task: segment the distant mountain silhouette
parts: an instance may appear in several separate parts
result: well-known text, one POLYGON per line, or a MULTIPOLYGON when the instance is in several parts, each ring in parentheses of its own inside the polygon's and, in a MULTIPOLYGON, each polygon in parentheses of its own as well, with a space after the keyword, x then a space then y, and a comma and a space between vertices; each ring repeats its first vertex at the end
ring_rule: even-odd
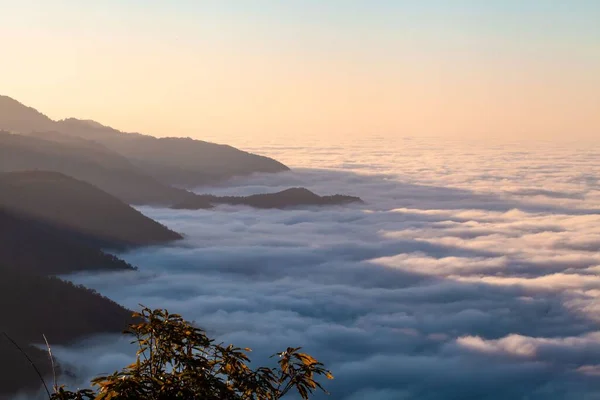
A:
POLYGON ((0 207, 18 214, 46 222, 66 231, 71 231, 80 236, 84 236, 106 246, 114 246, 149 245, 181 239, 180 235, 147 217, 123 202, 88 183, 74 179, 57 172, 31 171, 0 174, 0 207))
POLYGON ((40 133, 36 132, 29 135, 18 135, 0 131, 0 172, 4 172, 36 169, 56 171, 88 182, 130 204, 161 204, 168 205, 184 200, 193 194, 185 190, 172 187, 162 183, 140 171, 125 158, 97 143, 53 131, 40 133))
POLYGON ((96 141, 125 156, 144 171, 150 175, 166 183, 187 186, 196 186, 226 179, 238 175, 245 175, 258 172, 278 172, 289 170, 286 166, 270 158, 256 155, 236 149, 230 146, 211 143, 189 138, 156 138, 148 135, 124 133, 109 127, 103 126, 93 121, 83 121, 71 118, 57 122, 58 130, 73 135, 96 141))
MULTIPOLYGON (((216 144, 188 138, 160 138, 134 133, 125 133, 89 120, 80 120, 72 118, 59 121, 54 121, 35 110, 25 106, 8 96, 0 96, 0 129, 27 134, 34 132, 58 132, 68 135, 62 137, 63 142, 70 137, 76 137, 94 141, 125 157, 142 172, 157 179, 165 184, 187 186, 197 186, 229 178, 233 176, 262 172, 277 172, 288 170, 286 166, 272 159, 242 151, 229 146, 216 144)), ((54 140, 57 135, 49 136, 45 139, 54 140)))
POLYGON ((227 196, 199 195, 184 202, 174 205, 172 209, 200 209, 209 208, 215 204, 245 205, 257 208, 284 208, 304 206, 317 206, 340 205, 358 202, 362 202, 361 198, 343 195, 320 196, 305 188, 291 188, 275 193, 261 194, 246 196, 227 196))
POLYGON ((52 130, 54 123, 50 118, 31 107, 28 107, 13 99, 7 96, 0 95, 0 129, 17 132, 28 132, 44 130, 52 130))

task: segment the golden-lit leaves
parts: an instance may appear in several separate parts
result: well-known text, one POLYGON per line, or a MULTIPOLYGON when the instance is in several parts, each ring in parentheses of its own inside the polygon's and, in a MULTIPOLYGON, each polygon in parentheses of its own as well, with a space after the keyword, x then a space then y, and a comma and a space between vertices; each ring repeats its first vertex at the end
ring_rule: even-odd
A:
POLYGON ((275 355, 279 357, 278 368, 261 367, 255 370, 248 366, 250 348, 239 348, 232 345, 224 346, 207 337, 204 331, 187 322, 178 314, 171 314, 165 310, 144 308, 133 315, 137 323, 130 325, 126 333, 133 336, 138 347, 135 362, 111 375, 98 377, 91 382, 99 391, 94 397, 93 391, 67 392, 62 389, 60 396, 58 392, 53 395, 52 400, 81 400, 86 399, 108 400, 112 399, 127 400, 147 399, 151 400, 192 399, 215 400, 274 400, 282 398, 294 388, 302 399, 308 399, 316 388, 325 391, 315 378, 322 376, 333 380, 333 375, 319 362, 310 355, 298 352, 301 348, 289 348, 275 355))

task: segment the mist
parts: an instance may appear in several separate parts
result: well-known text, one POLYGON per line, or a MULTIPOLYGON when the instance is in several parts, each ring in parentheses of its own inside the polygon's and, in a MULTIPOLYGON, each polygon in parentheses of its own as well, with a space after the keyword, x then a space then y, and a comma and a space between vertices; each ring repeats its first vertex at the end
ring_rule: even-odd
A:
MULTIPOLYGON (((297 158, 296 166, 317 165, 317 169, 297 168, 294 172, 235 179, 222 186, 196 189, 200 193, 226 195, 251 194, 302 186, 321 194, 342 193, 361 197, 366 204, 338 207, 279 210, 258 210, 245 207, 220 206, 212 210, 186 211, 139 207, 144 214, 183 234, 185 239, 170 246, 151 247, 120 254, 126 261, 138 266, 140 271, 71 275, 66 278, 92 288, 133 310, 141 304, 180 313, 221 341, 252 348, 255 365, 271 363, 268 356, 289 346, 301 346, 329 367, 337 378, 326 385, 333 399, 353 400, 360 399, 600 399, 600 252, 600 195, 598 150, 550 147, 509 152, 501 148, 471 149, 453 145, 436 152, 433 144, 404 142, 403 148, 388 149, 375 144, 358 155, 349 147, 310 149, 263 148, 262 153, 283 158, 307 154, 305 159, 297 158)), ((74 375, 77 386, 99 373, 108 373, 129 363, 134 354, 127 338, 96 337, 70 347, 55 347, 53 352, 74 375)))

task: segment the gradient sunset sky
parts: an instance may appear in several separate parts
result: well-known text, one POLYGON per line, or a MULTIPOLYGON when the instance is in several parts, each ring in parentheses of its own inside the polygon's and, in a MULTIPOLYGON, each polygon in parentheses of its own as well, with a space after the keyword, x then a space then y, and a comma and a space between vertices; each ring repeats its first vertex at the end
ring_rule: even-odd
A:
POLYGON ((270 0, 207 1, 167 0, 0 0, 0 91, 57 119, 73 116, 93 119, 120 129, 159 135, 210 137, 224 141, 235 136, 278 138, 282 142, 299 135, 357 136, 380 135, 418 135, 460 137, 561 138, 600 138, 600 1, 596 0, 394 0, 270 0))

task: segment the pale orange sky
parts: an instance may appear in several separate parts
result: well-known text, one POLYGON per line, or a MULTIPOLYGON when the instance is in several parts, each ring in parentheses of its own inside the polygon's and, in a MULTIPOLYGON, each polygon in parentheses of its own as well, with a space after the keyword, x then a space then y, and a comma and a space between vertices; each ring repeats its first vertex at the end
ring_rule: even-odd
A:
POLYGON ((548 1, 492 1, 488 2, 400 1, 298 1, 280 2, 259 0, 240 3, 229 1, 116 2, 1 0, 0 33, 2 60, 0 64, 0 94, 8 95, 57 119, 68 117, 90 118, 119 129, 159 135, 207 137, 225 142, 231 137, 274 138, 284 142, 299 134, 356 137, 371 135, 427 135, 459 137, 600 138, 600 3, 591 1, 556 2, 548 1))

